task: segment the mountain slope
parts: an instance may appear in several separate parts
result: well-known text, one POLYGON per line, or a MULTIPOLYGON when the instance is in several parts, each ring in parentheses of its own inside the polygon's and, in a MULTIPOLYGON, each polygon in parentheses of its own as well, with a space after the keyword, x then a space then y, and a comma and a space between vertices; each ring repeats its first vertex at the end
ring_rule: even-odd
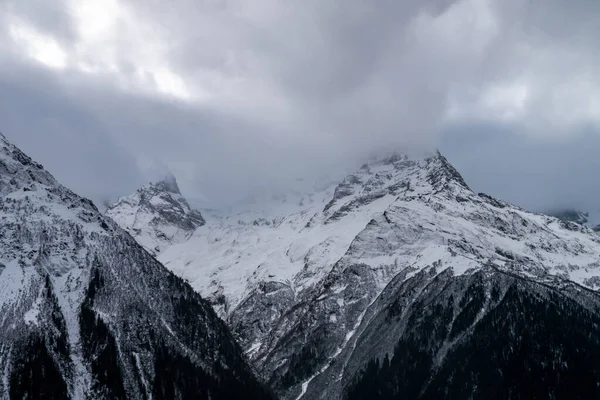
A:
POLYGON ((142 398, 272 398, 255 378, 240 349, 224 324, 205 301, 180 279, 168 271, 111 220, 101 215, 92 203, 58 184, 52 176, 0 135, 0 294, 0 398, 109 399, 142 398))
MULTIPOLYGON (((593 356, 600 347, 600 303, 598 295, 573 284, 564 284, 557 288, 502 272, 491 266, 456 278, 449 271, 438 273, 427 271, 390 288, 374 307, 379 310, 357 340, 353 353, 345 360, 346 366, 340 381, 347 399, 395 399, 400 393, 407 398, 435 399, 442 398, 519 399, 546 398, 597 398, 600 394, 597 380, 600 375, 600 365, 593 356), (365 366, 364 359, 371 361, 365 366)), ((331 390, 329 386, 322 386, 323 391, 331 390)))
MULTIPOLYGON (((423 332, 452 332, 454 320, 476 314, 477 318, 453 333, 435 335, 419 355, 425 366, 406 366, 418 392, 426 394, 428 378, 462 342, 471 351, 481 340, 472 334, 489 313, 501 311, 515 323, 506 329, 523 330, 523 324, 516 316, 524 295, 522 290, 506 298, 507 278, 518 288, 534 288, 544 300, 560 294, 565 285, 590 294, 585 296, 560 296, 550 312, 576 304, 574 313, 560 313, 560 323, 580 324, 588 336, 595 332, 593 325, 578 320, 584 309, 596 314, 596 290, 600 285, 600 238, 589 229, 576 224, 528 212, 488 196, 472 192, 457 171, 438 153, 422 157, 395 156, 370 162, 336 186, 312 195, 313 202, 298 204, 297 210, 287 215, 255 220, 249 224, 234 217, 198 228, 187 241, 168 247, 158 257, 165 265, 203 294, 223 316, 260 372, 283 398, 330 399, 358 396, 373 380, 386 383, 395 373, 372 372, 361 378, 373 355, 381 361, 394 355, 395 346, 420 336, 407 329, 419 315, 429 312, 427 300, 419 301, 437 277, 443 277, 444 296, 459 303, 439 303, 438 310, 448 318, 415 321, 424 325, 423 332), (501 293, 506 308, 489 305, 480 313, 463 294, 465 284, 477 292, 501 293), (404 319, 385 324, 377 323, 403 300, 404 319), (473 277, 493 275, 496 289, 473 277)), ((433 394, 457 389, 446 379, 433 394)), ((541 356, 532 367, 539 374, 539 366, 551 361, 541 356)), ((540 332, 550 334, 551 323, 540 321, 540 332)), ((561 332, 556 340, 576 340, 576 336, 561 332)), ((471 385, 482 385, 484 380, 471 379, 471 385)), ((574 379, 565 382, 566 387, 576 387, 574 379)), ((564 371, 554 377, 567 380, 564 371)), ((473 372, 473 364, 460 373, 473 372)), ((554 393, 546 386, 545 397, 554 393)), ((449 369, 448 376, 461 371, 449 369)), ((559 355, 552 362, 563 362, 559 355)), ((476 399, 484 395, 473 392, 476 399)), ((394 386, 391 390, 405 390, 394 386)))

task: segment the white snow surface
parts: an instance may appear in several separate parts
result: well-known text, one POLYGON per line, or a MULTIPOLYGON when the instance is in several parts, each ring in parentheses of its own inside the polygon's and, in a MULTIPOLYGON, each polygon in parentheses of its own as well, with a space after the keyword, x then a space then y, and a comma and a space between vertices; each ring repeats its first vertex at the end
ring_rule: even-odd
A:
POLYGON ((172 271, 188 280, 194 288, 206 297, 210 297, 214 294, 224 294, 227 300, 229 309, 235 308, 256 285, 264 281, 276 281, 291 285, 298 292, 319 282, 329 270, 323 266, 332 267, 347 251, 352 241, 373 217, 389 206, 393 198, 387 197, 376 201, 364 212, 351 215, 335 224, 322 224, 323 216, 318 213, 325 205, 325 199, 317 202, 310 208, 282 218, 264 222, 258 219, 251 223, 223 223, 217 226, 205 226, 198 229, 187 242, 171 246, 157 257, 172 271), (306 226, 310 221, 312 226, 306 226))

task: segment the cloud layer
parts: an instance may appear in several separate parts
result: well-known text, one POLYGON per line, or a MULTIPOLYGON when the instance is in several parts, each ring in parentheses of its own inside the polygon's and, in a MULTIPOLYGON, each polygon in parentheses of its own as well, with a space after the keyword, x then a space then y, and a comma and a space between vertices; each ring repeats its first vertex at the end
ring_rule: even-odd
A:
MULTIPOLYGON (((600 34, 600 4, 593 0, 513 0, 423 0, 419 1, 309 0, 300 3, 277 0, 185 0, 172 3, 142 0, 59 0, 41 3, 33 0, 5 0, 0 6, 0 129, 28 152, 47 164, 64 182, 97 200, 121 195, 167 168, 173 171, 190 197, 207 197, 215 204, 240 201, 251 191, 267 187, 274 190, 292 185, 298 177, 313 177, 327 173, 333 175, 362 162, 367 156, 392 149, 419 150, 442 146, 468 177, 480 170, 472 155, 496 145, 500 160, 510 160, 511 142, 527 141, 527 160, 544 162, 543 152, 555 143, 575 144, 584 132, 595 131, 600 119, 600 56, 596 50, 600 34)), ((559 200, 536 199, 525 179, 535 179, 514 171, 514 184, 483 184, 497 181, 502 167, 497 165, 478 186, 536 209, 559 200)), ((574 188, 561 201, 581 201, 582 191, 574 188)), ((545 178, 542 192, 555 193, 550 173, 545 178)), ((552 161, 568 171, 569 156, 552 161)), ((593 147, 598 141, 586 140, 593 147)))

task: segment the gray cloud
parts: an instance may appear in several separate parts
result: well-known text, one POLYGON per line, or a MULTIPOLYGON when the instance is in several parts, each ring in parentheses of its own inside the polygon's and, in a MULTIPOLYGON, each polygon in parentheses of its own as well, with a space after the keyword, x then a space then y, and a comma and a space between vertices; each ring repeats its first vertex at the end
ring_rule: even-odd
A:
POLYGON ((86 105, 79 103, 77 98, 71 98, 51 74, 38 68, 19 69, 18 74, 7 74, 0 76, 0 116, 2 132, 30 155, 50 169, 57 179, 74 190, 91 198, 98 203, 112 199, 118 194, 135 190, 144 178, 135 161, 127 151, 116 144, 106 130, 106 124, 99 120, 86 109, 86 105))
POLYGON ((598 147, 594 134, 581 134, 597 126, 600 110, 596 95, 600 88, 600 61, 594 49, 600 32, 600 6, 592 0, 561 1, 439 0, 398 2, 385 0, 378 2, 332 0, 296 2, 274 0, 182 1, 171 3, 134 0, 107 0, 100 9, 94 1, 57 1, 40 8, 31 1, 9 1, 0 6, 0 21, 5 33, 0 41, 0 129, 57 174, 67 184, 96 200, 123 194, 168 168, 180 178, 182 188, 193 197, 209 197, 214 203, 239 201, 256 188, 285 188, 301 177, 314 177, 326 171, 333 176, 362 162, 365 157, 381 151, 429 148, 442 145, 472 185, 531 208, 576 201, 597 195, 585 188, 586 167, 595 167, 586 149, 598 147), (566 162, 550 168, 555 143, 561 143, 580 164, 566 162), (517 143, 521 143, 522 168, 531 173, 512 172, 506 162, 517 143), (559 183, 560 168, 577 170, 583 179, 559 183), (59 49, 53 53, 41 52, 54 42, 59 49))
POLYGON ((0 6, 0 12, 7 16, 19 18, 23 19, 35 26, 40 30, 51 34, 63 40, 74 40, 74 33, 71 28, 70 20, 66 8, 66 2, 62 0, 55 0, 42 2, 35 0, 3 0, 0 6))
POLYGON ((597 131, 582 130, 572 138, 541 141, 528 137, 521 132, 521 127, 508 125, 503 126, 477 123, 469 126, 464 125, 448 128, 440 145, 447 156, 463 174, 468 183, 476 189, 493 195, 535 211, 544 212, 573 207, 588 211, 600 210, 600 188, 595 177, 600 168, 600 137, 597 131))

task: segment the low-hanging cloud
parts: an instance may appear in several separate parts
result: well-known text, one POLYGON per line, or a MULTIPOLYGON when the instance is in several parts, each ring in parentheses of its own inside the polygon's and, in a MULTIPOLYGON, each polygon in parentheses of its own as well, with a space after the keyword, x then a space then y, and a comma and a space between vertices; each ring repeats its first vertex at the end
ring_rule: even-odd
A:
POLYGON ((509 125, 538 143, 567 138, 598 123, 600 116, 599 89, 600 61, 594 49, 600 33, 600 6, 592 0, 561 1, 439 0, 415 1, 310 0, 300 3, 277 0, 244 0, 156 2, 137 0, 58 0, 40 9, 34 0, 8 0, 0 6, 0 19, 4 40, 0 40, 1 129, 33 155, 37 155, 68 184, 95 198, 121 195, 166 166, 180 178, 182 188, 193 197, 207 197, 213 202, 236 202, 257 188, 283 188, 304 177, 338 173, 363 161, 367 156, 392 149, 429 149, 440 145, 440 136, 451 137, 456 126, 509 125), (97 159, 86 168, 74 168, 94 145, 97 159))

